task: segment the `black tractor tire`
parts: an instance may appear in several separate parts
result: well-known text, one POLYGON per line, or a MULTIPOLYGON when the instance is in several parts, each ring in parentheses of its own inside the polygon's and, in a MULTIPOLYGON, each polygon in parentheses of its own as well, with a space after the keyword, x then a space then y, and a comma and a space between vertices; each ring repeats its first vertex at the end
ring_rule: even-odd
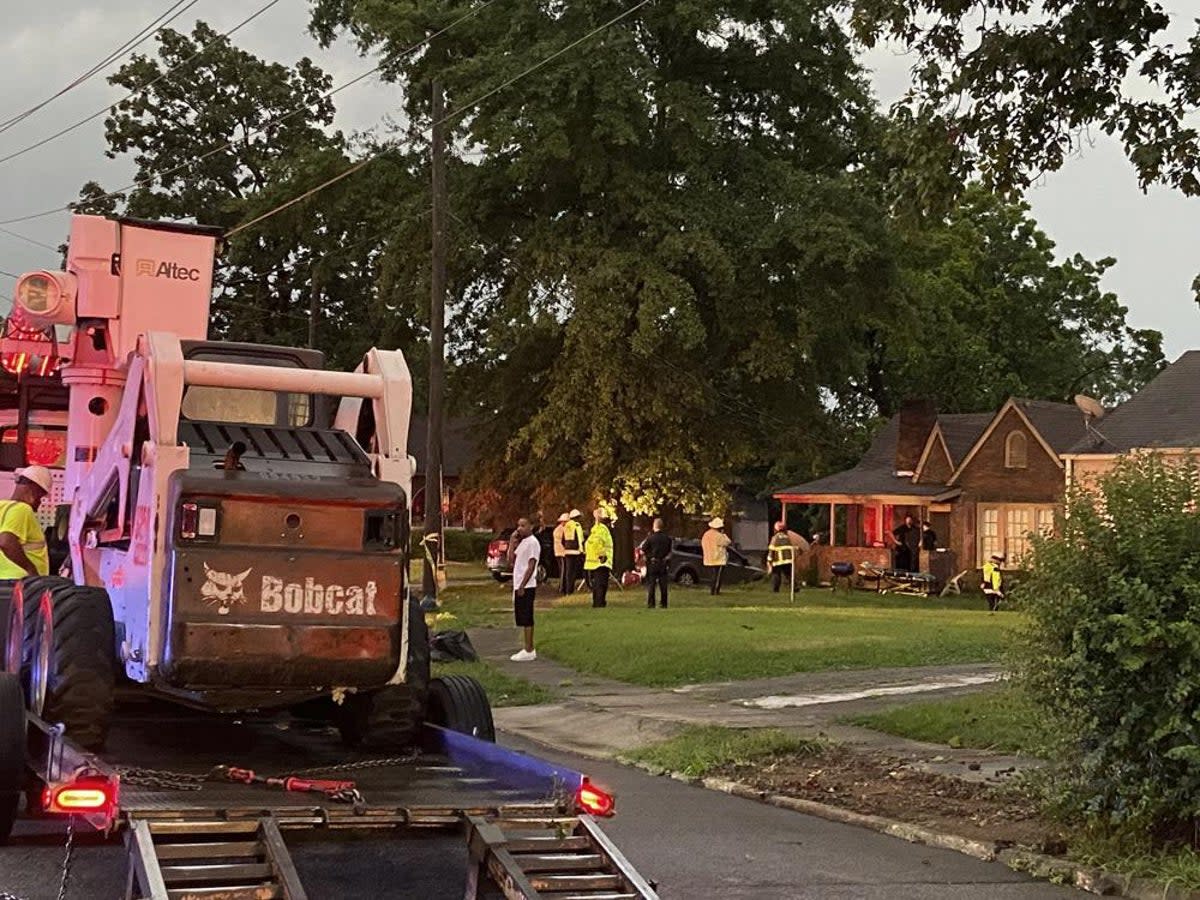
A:
POLYGON ((449 675, 433 679, 429 686, 427 715, 429 723, 495 743, 495 728, 490 703, 483 687, 474 677, 459 675, 449 675))
POLYGON ((25 732, 24 695, 17 676, 9 673, 0 673, 0 844, 6 842, 12 830, 16 817, 25 779, 25 732))
POLYGON ((700 583, 697 572, 689 567, 683 567, 676 573, 675 580, 678 584, 685 586, 694 586, 700 583))
POLYGON ((111 604, 106 591, 101 588, 77 585, 59 577, 26 578, 24 582, 25 632, 22 659, 22 677, 29 707, 47 722, 64 724, 66 736, 86 749, 95 750, 104 746, 113 710, 116 672, 115 633, 111 604), (35 707, 35 669, 44 665, 45 693, 40 709, 35 707), (51 631, 48 658, 42 663, 39 651, 42 629, 48 626, 51 631), (43 622, 41 599, 47 589, 51 595, 50 616, 43 622))
POLYGON ((409 630, 408 652, 406 662, 406 681, 401 684, 388 685, 373 691, 348 694, 335 710, 334 720, 344 743, 355 748, 391 752, 402 752, 415 746, 425 717, 426 699, 430 678, 430 652, 428 628, 418 600, 410 598, 408 602, 409 630))

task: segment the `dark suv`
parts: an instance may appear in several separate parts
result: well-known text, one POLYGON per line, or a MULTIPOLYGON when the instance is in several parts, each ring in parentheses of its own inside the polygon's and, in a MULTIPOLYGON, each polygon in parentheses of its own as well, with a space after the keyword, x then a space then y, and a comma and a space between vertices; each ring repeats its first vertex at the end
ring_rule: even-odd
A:
MULTIPOLYGON (((699 540, 680 540, 675 542, 669 562, 670 579, 681 585, 694 585, 709 582, 709 577, 703 563, 703 553, 699 540)), ((722 579, 723 584, 745 583, 763 578, 765 574, 763 569, 751 563, 745 555, 733 547, 727 548, 728 560, 722 579)))

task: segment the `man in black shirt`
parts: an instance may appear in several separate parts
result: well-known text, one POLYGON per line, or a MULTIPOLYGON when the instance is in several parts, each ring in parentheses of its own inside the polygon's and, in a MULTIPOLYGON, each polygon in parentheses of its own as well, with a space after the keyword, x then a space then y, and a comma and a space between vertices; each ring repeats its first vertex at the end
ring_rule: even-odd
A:
POLYGON ((655 589, 658 585, 661 591, 660 608, 667 608, 668 604, 669 568, 668 564, 674 542, 663 530, 664 525, 662 518, 654 518, 652 525, 652 533, 646 537, 641 546, 645 558, 646 570, 646 582, 648 590, 647 607, 653 609, 655 605, 655 589))
POLYGON ((906 515, 903 523, 895 528, 892 533, 895 543, 895 569, 902 571, 917 571, 919 562, 918 556, 920 544, 920 528, 914 524, 912 515, 906 515))

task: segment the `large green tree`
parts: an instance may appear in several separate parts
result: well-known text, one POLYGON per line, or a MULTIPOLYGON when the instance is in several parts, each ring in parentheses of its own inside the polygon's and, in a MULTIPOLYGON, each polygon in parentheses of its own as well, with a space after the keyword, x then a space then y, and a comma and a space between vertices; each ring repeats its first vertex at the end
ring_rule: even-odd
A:
POLYGON ((1069 401, 1075 393, 1087 393, 1114 405, 1152 377, 1163 364, 1160 332, 1129 328, 1125 307, 1099 284, 1112 259, 1090 261, 1077 254, 1058 262, 1053 242, 1030 217, 1024 202, 1007 202, 975 184, 945 216, 924 220, 918 227, 896 222, 899 268, 893 301, 880 308, 884 316, 864 333, 862 377, 847 384, 840 397, 848 405, 865 398, 883 415, 891 415, 908 396, 936 397, 943 412, 995 410, 1010 396, 1069 401))
MULTIPOLYGON (((873 106, 846 35, 825 2, 789 0, 783 3, 647 5, 516 84, 480 102, 453 122, 454 141, 471 154, 452 169, 458 276, 451 331, 476 410, 489 414, 496 444, 510 448, 496 467, 530 487, 553 485, 580 497, 599 491, 640 512, 670 502, 697 509, 717 503, 734 472, 764 453, 761 429, 779 409, 791 430, 825 419, 820 386, 845 376, 850 361, 840 351, 892 276, 885 214, 858 172, 873 106)), ((403 50, 462 15, 464 6, 433 0, 390 0, 369 4, 316 0, 312 27, 327 42, 346 28, 364 51, 386 56, 388 74, 407 85, 406 112, 413 121, 428 122, 429 82, 438 77, 454 110, 630 7, 607 0, 487 8, 434 39, 427 52, 405 55, 403 50)), ((409 263, 408 284, 421 277, 409 263)))

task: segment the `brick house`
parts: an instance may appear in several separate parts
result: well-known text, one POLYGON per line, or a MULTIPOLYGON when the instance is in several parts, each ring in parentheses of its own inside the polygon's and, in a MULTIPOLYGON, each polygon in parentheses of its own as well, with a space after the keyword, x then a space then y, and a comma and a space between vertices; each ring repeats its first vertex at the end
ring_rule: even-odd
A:
POLYGON ((1132 452, 1153 451, 1169 459, 1193 458, 1200 450, 1200 351, 1187 351, 1128 400, 1089 425, 1086 433, 1064 454, 1067 484, 1084 483, 1111 470, 1121 456, 1132 452))
POLYGON ((853 469, 773 493, 786 510, 790 504, 817 504, 828 507, 828 528, 818 549, 818 572, 826 578, 829 564, 837 561, 892 566, 890 531, 908 515, 930 522, 947 554, 938 554, 939 577, 949 577, 948 569, 959 571, 978 568, 992 552, 1004 553, 1010 567, 1017 567, 1027 549, 1029 532, 1053 526, 1054 513, 1062 503, 1065 469, 1061 455, 1085 434, 1084 418, 1073 405, 1013 398, 992 414, 938 414, 930 401, 910 402, 878 432, 866 454, 853 469))

